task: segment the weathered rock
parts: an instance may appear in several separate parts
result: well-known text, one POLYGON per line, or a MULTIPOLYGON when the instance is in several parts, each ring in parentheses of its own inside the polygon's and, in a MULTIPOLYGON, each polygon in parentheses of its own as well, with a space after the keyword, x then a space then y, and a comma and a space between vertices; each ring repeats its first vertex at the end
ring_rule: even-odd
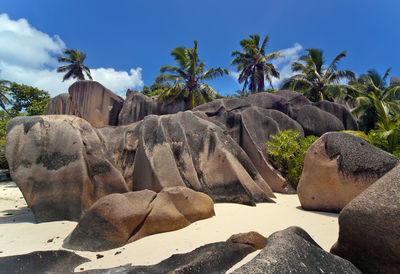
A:
POLYGON ((325 111, 330 113, 335 116, 342 122, 345 129, 348 130, 358 130, 357 122, 347 108, 342 105, 337 104, 326 100, 314 103, 314 107, 315 106, 325 111))
POLYGON ((52 99, 50 101, 47 105, 46 108, 46 114, 49 115, 60 115, 65 114, 67 115, 72 114, 70 99, 69 94, 67 93, 63 93, 56 96, 52 99))
MULTIPOLYGON (((220 128, 214 124, 198 117, 188 110, 172 115, 156 116, 152 115, 145 118, 140 125, 133 171, 133 190, 151 189, 157 192, 165 187, 174 186, 187 186, 195 190, 206 193, 216 202, 235 202, 253 205, 257 202, 271 202, 270 197, 274 197, 273 193, 261 176, 247 155, 233 139, 220 128)), ((135 130, 138 125, 132 124, 135 130)))
POLYGON ((327 132, 336 131, 340 131, 345 129, 343 123, 335 116, 314 106, 310 105, 306 105, 295 111, 293 118, 303 127, 305 135, 311 135, 320 136, 327 132))
POLYGON ((84 81, 77 81, 68 88, 69 95, 62 94, 56 97, 51 101, 49 103, 45 114, 61 114, 74 115, 85 119, 90 122, 91 125, 95 127, 100 127, 108 125, 118 125, 118 116, 123 104, 124 100, 96 81, 82 80, 84 81))
POLYGON ((267 241, 267 238, 266 238, 257 232, 253 231, 250 232, 235 234, 230 237, 227 241, 228 242, 236 243, 240 244, 244 244, 248 245, 252 247, 254 252, 255 251, 264 248, 267 241))
POLYGON ((126 94, 126 98, 120 113, 119 114, 119 125, 125 125, 142 120, 145 117, 152 114, 156 115, 171 114, 186 110, 186 105, 184 101, 179 101, 171 103, 172 104, 159 103, 156 98, 151 98, 137 91, 128 90, 126 94))
POLYGON ((83 215, 78 224, 71 234, 64 241, 63 247, 76 250, 100 251, 114 248, 125 245, 135 230, 141 225, 151 209, 151 203, 155 198, 157 194, 149 189, 135 192, 129 192, 122 194, 111 194, 101 198, 83 215))
POLYGON ((252 247, 246 245, 227 242, 217 242, 202 246, 186 254, 176 254, 161 262, 155 265, 145 266, 133 266, 129 265, 108 269, 103 269, 91 270, 79 273, 95 274, 112 273, 116 274, 121 273, 155 274, 164 273, 224 273, 241 260, 247 255, 253 251, 252 247))
POLYGON ((398 159, 392 155, 375 147, 362 139, 346 133, 335 132, 325 134, 314 143, 308 150, 305 157, 303 172, 297 190, 300 202, 303 208, 309 210, 315 210, 335 212, 339 212, 342 208, 374 182, 398 164, 398 159))
POLYGON ((332 247, 331 252, 350 261, 365 273, 400 273, 400 200, 400 166, 397 166, 390 171, 349 203, 341 212, 339 216, 339 238, 336 244, 332 247))
POLYGON ((390 85, 400 83, 400 77, 391 77, 390 81, 390 85))
POLYGON ((9 121, 7 125, 6 154, 10 168, 11 177, 21 190, 28 205, 32 210, 37 222, 60 220, 79 220, 81 213, 87 209, 99 198, 111 193, 129 191, 124 178, 105 156, 101 140, 90 124, 85 120, 72 116, 59 115, 45 116, 17 117, 9 121))
POLYGON ((100 199, 85 213, 72 233, 68 236, 64 242, 63 247, 76 250, 102 251, 122 246, 129 242, 134 241, 149 235, 176 230, 183 228, 198 220, 209 218, 215 215, 214 211, 213 202, 210 197, 203 193, 197 192, 185 187, 171 187, 164 189, 158 194, 150 190, 135 191, 122 194, 111 194, 100 199))
POLYGON ((3 273, 27 274, 48 273, 72 273, 76 267, 83 263, 88 262, 89 260, 75 254, 75 253, 63 250, 53 250, 51 251, 37 251, 27 254, 4 257, 0 257, 0 272, 3 273))
POLYGON ((268 239, 267 243, 263 250, 253 259, 232 273, 362 273, 356 267, 346 260, 326 252, 302 229, 298 227, 289 227, 287 229, 273 233, 268 239))

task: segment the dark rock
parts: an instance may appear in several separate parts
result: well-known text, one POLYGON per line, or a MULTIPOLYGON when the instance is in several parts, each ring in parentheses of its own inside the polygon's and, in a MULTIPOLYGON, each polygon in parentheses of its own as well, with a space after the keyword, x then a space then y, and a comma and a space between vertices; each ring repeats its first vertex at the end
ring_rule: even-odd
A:
POLYGON ((268 239, 267 243, 263 250, 253 259, 232 273, 362 273, 356 267, 346 260, 326 252, 302 229, 298 227, 289 227, 287 229, 273 233, 268 239))
POLYGON ((99 198, 111 193, 129 191, 125 181, 120 173, 105 156, 102 141, 89 123, 82 119, 72 116, 52 116, 17 117, 9 121, 7 125, 6 152, 12 178, 21 190, 28 205, 32 210, 37 222, 60 220, 79 220, 81 213, 87 209, 99 198))
POLYGON ((292 116, 303 128, 306 136, 311 135, 320 136, 327 132, 336 131, 340 131, 345 129, 343 123, 335 116, 314 106, 310 105, 306 105, 295 111, 294 115, 292 116))
POLYGON ((349 203, 341 212, 339 216, 339 238, 336 244, 332 247, 331 252, 350 261, 365 273, 400 273, 400 217, 400 166, 397 166, 390 171, 349 203))
POLYGON ((342 105, 337 104, 329 101, 324 100, 313 104, 315 106, 325 111, 330 113, 335 116, 343 123, 345 130, 358 130, 357 122, 348 109, 342 105))
POLYGON ((176 230, 185 227, 198 220, 209 218, 215 215, 214 211, 213 202, 207 195, 197 192, 185 187, 172 187, 165 188, 158 194, 150 190, 135 191, 122 194, 111 194, 100 199, 83 215, 77 226, 64 242, 63 247, 76 250, 100 251, 111 249, 125 245, 128 241, 131 242, 152 234, 176 230))
POLYGON ((80 273, 96 274, 105 273, 152 273, 201 273, 224 273, 254 250, 248 245, 225 242, 218 242, 205 245, 185 254, 176 254, 161 262, 159 264, 147 266, 135 266, 127 265, 109 269, 101 269, 85 271, 80 273))
POLYGON ((304 209, 311 210, 338 212, 353 199, 382 176, 398 164, 398 159, 392 155, 378 148, 359 138, 349 134, 340 132, 333 132, 325 134, 314 143, 308 150, 305 157, 304 166, 300 181, 297 190, 300 202, 304 209))
POLYGON ((126 98, 120 113, 119 114, 119 125, 125 125, 142 120, 145 117, 152 114, 156 115, 171 114, 186 110, 186 105, 184 101, 179 101, 171 103, 172 104, 159 103, 156 98, 147 96, 137 91, 128 90, 126 94, 126 98))
POLYGON ((0 257, 0 273, 18 273, 25 274, 50 273, 72 273, 76 267, 83 263, 88 262, 89 260, 80 256, 76 255, 75 253, 63 250, 54 250, 50 251, 38 251, 22 255, 18 255, 5 257, 0 257))

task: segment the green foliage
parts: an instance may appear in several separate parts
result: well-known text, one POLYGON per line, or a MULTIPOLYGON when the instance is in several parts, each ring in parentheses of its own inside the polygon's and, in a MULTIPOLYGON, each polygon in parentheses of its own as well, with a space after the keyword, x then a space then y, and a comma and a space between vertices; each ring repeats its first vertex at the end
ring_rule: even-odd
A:
POLYGON ((14 116, 19 113, 24 112, 30 115, 39 115, 45 113, 46 105, 50 100, 50 96, 48 92, 41 90, 37 88, 26 85, 21 85, 14 82, 10 84, 9 90, 9 94, 12 98, 10 102, 12 115, 14 116))
POLYGON ((234 58, 231 64, 236 66, 238 72, 240 72, 238 79, 239 83, 243 83, 243 93, 248 85, 248 87, 251 93, 261 92, 265 90, 264 85, 264 81, 267 80, 273 89, 272 77, 279 79, 280 75, 274 66, 271 61, 279 57, 283 57, 283 54, 279 52, 273 52, 266 55, 266 49, 269 39, 268 34, 261 43, 259 35, 255 34, 248 37, 251 39, 244 39, 239 42, 244 52, 234 51, 231 54, 234 58))
POLYGON ((62 66, 57 69, 57 72, 67 72, 64 76, 63 81, 67 80, 72 77, 74 79, 81 80, 85 80, 84 73, 85 72, 88 78, 92 80, 92 76, 91 75, 90 70, 87 66, 83 64, 85 60, 87 55, 85 53, 81 52, 76 49, 65 49, 64 52, 67 56, 58 56, 58 62, 64 62, 70 64, 62 66))
POLYGON ((6 127, 7 123, 10 119, 10 116, 4 111, 0 111, 0 168, 3 169, 8 169, 8 163, 5 156, 5 147, 6 131, 6 127))
POLYGON ((171 84, 167 82, 165 83, 154 82, 153 84, 148 87, 146 86, 143 87, 142 92, 144 94, 150 97, 159 95, 171 88, 171 84))
POLYGON ((274 166, 282 173, 289 183, 291 183, 294 188, 297 188, 297 185, 300 179, 304 164, 305 153, 314 141, 319 138, 315 136, 309 136, 303 139, 300 136, 299 132, 295 130, 285 130, 276 135, 272 135, 269 137, 273 140, 267 142, 267 151, 273 161, 274 166))

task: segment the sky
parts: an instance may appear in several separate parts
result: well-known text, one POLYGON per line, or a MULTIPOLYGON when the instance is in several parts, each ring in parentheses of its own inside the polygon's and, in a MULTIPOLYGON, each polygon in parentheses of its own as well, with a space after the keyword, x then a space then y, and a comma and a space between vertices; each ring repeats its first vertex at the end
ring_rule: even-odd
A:
POLYGON ((0 78, 34 86, 49 91, 52 96, 65 92, 74 80, 62 82, 63 74, 55 72, 59 65, 57 58, 65 48, 79 50, 87 54, 85 63, 90 69, 94 79, 124 98, 127 88, 141 90, 144 85, 151 86, 163 65, 176 65, 169 52, 178 46, 193 47, 193 39, 198 41, 199 57, 206 63, 206 68, 219 67, 227 68, 231 74, 207 83, 222 95, 232 94, 243 87, 238 82, 236 68, 230 65, 232 51, 241 49, 239 41, 257 32, 262 38, 269 34, 270 41, 267 47, 267 52, 281 51, 285 56, 273 62, 281 75, 280 80, 274 78, 274 86, 278 87, 281 80, 292 75, 290 64, 303 54, 305 49, 312 48, 322 49, 328 64, 340 51, 347 50, 349 55, 341 61, 338 68, 352 70, 359 75, 372 68, 383 74, 387 68, 392 67, 390 76, 400 76, 400 1, 396 0, 301 0, 240 0, 167 0, 115 0, 111 1, 79 0, 0 0, 0 78))

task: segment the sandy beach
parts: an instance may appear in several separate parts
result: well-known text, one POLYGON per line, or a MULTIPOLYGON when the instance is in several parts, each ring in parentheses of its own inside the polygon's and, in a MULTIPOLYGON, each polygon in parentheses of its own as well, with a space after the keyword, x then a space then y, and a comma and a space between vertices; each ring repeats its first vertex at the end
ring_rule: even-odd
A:
MULTIPOLYGON (((148 265, 155 264, 177 253, 185 253, 208 243, 227 240, 232 234, 255 231, 267 237, 272 233, 290 226, 299 226, 306 230, 321 247, 328 251, 337 239, 339 228, 337 214, 330 213, 305 211, 301 209, 297 195, 285 195, 277 193, 276 203, 263 203, 253 207, 235 204, 215 204, 215 217, 209 219, 198 221, 181 230, 153 235, 116 249, 100 252, 75 252, 81 256, 86 257, 92 261, 77 267, 76 271, 100 268, 109 268, 127 264, 138 265, 148 265), (96 254, 105 256, 97 260, 96 254)), ((0 186, 0 257, 27 253, 39 250, 52 250, 61 249, 64 238, 73 230, 77 223, 69 221, 48 222, 39 224, 35 223, 33 215, 28 208, 18 187, 13 182, 2 182, 0 186)), ((254 257, 259 252, 253 252, 230 270, 233 270, 254 257)))

